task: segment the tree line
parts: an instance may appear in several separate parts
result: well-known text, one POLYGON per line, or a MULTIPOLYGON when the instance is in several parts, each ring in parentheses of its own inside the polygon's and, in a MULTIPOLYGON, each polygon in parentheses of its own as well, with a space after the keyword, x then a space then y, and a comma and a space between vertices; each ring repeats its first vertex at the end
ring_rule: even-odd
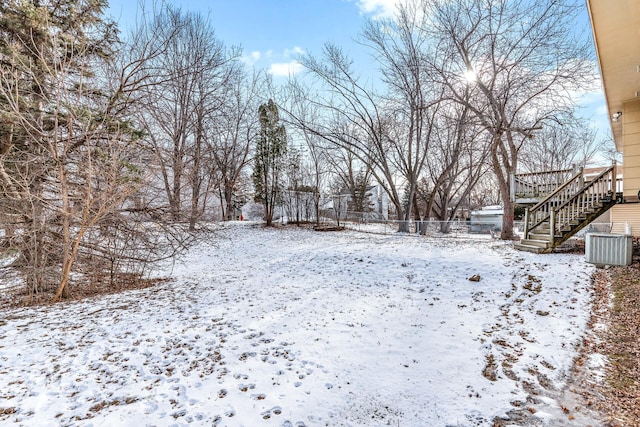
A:
POLYGON ((0 4, 0 252, 20 274, 28 294, 51 292, 55 301, 68 295, 70 287, 91 281, 109 286, 123 280, 139 280, 158 262, 169 259, 202 236, 199 230, 213 219, 236 219, 243 204, 253 199, 263 205, 262 215, 270 225, 278 207, 290 218, 320 220, 323 195, 350 193, 350 210, 371 211, 366 191, 374 182, 384 191, 403 232, 409 221, 450 220, 462 209, 500 201, 506 210, 501 237, 512 238, 514 205, 510 199, 510 174, 523 170, 586 164, 601 147, 576 113, 575 94, 593 85, 594 69, 591 41, 573 31, 582 6, 566 0, 412 0, 400 5, 394 18, 364 21, 360 44, 371 53, 379 69, 373 80, 360 78, 353 63, 338 46, 327 44, 319 55, 303 54, 298 58, 307 72, 278 86, 263 72, 246 69, 240 47, 226 46, 203 16, 166 5, 148 12, 129 34, 121 34, 116 24, 105 16, 106 0, 8 0, 0 4))

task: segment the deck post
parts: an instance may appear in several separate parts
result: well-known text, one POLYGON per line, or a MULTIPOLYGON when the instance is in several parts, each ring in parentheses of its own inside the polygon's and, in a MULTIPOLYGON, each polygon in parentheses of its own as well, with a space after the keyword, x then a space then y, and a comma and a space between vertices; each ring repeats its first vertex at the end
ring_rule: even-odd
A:
POLYGON ((515 189, 516 183, 515 176, 515 172, 511 172, 509 176, 510 196, 511 201, 515 203, 516 199, 516 187, 515 189))
POLYGON ((553 247, 554 242, 555 234, 556 213, 555 208, 551 208, 550 213, 550 228, 551 246, 553 247))
POLYGON ((525 207, 524 220, 524 239, 528 239, 529 227, 529 207, 525 207))

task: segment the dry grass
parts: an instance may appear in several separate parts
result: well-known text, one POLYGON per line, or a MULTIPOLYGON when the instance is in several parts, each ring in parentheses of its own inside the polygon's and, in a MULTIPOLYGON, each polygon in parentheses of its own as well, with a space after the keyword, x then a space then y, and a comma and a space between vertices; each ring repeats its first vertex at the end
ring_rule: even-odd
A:
POLYGON ((640 259, 636 258, 631 266, 612 269, 609 273, 610 281, 610 294, 614 297, 610 306, 608 327, 601 337, 603 346, 600 350, 608 359, 607 376, 601 392, 606 399, 602 406, 610 421, 610 426, 638 426, 640 422, 640 273, 640 259))
POLYGON ((606 427, 640 427, 640 255, 636 249, 632 266, 598 269, 593 276, 594 299, 589 327, 590 331, 584 338, 582 353, 575 359, 573 390, 581 395, 584 405, 601 413, 606 427), (587 367, 589 356, 593 354, 600 354, 606 356, 606 365, 603 380, 596 380, 587 367))
MULTIPOLYGON (((116 294, 125 291, 152 287, 170 280, 166 278, 142 278, 137 275, 127 275, 121 274, 118 279, 112 283, 94 276, 94 279, 81 283, 76 283, 70 286, 70 296, 61 302, 77 301, 98 296, 116 294)), ((50 304, 57 288, 54 284, 42 291, 35 294, 25 291, 24 288, 17 287, 6 291, 0 300, 0 309, 4 309, 46 305, 50 304)))

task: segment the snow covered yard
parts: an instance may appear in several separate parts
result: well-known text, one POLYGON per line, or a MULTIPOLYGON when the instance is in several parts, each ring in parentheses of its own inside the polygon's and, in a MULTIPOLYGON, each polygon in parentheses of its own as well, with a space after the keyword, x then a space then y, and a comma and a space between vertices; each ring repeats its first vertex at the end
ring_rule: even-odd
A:
MULTIPOLYGON (((514 409, 531 407, 526 397, 543 389, 562 388, 589 316, 591 267, 578 255, 537 256, 512 250, 509 243, 487 240, 433 239, 402 235, 383 236, 353 232, 319 233, 293 227, 275 230, 234 223, 220 229, 216 245, 199 245, 172 267, 175 281, 152 288, 64 305, 0 312, 0 422, 42 426, 53 425, 133 426, 160 425, 281 426, 491 426, 493 418, 514 409), (467 280, 477 274, 480 282, 467 280)), ((534 415, 547 422, 553 415, 538 407, 534 415)), ((158 275, 171 274, 170 266, 158 275)))

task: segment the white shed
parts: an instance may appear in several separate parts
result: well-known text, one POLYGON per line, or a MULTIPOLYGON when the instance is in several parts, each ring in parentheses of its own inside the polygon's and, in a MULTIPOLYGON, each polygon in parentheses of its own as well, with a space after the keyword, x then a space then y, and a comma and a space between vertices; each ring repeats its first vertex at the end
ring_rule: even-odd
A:
POLYGON ((470 216, 470 232, 479 233, 497 232, 501 231, 503 217, 504 211, 502 207, 498 205, 494 206, 487 206, 477 210, 471 211, 470 216))

